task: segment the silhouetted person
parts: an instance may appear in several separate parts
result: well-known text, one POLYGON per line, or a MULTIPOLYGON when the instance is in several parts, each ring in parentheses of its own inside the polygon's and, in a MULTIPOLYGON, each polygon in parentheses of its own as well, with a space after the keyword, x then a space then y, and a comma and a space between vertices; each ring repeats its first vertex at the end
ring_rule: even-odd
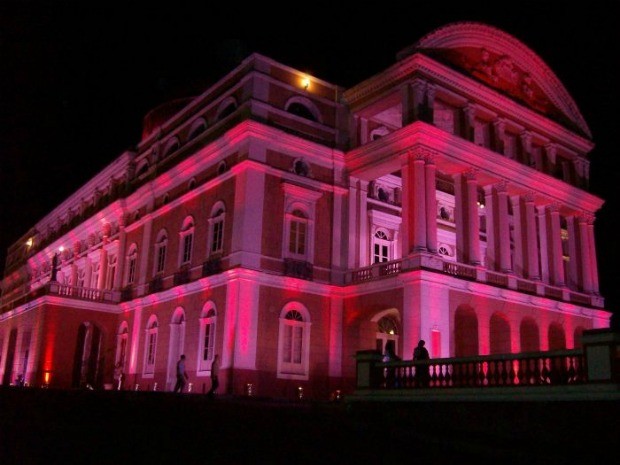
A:
POLYGON ((215 396, 216 391, 219 386, 219 367, 220 369, 219 355, 215 353, 213 361, 211 365, 211 383, 212 381, 211 387, 207 394, 211 398, 215 396))
POLYGON ((188 377, 185 366, 185 355, 181 355, 177 363, 176 370, 177 381, 174 390, 175 393, 179 392, 183 392, 188 377))
MULTIPOLYGON (((394 341, 387 341, 385 348, 385 354, 384 352, 383 362, 392 362, 399 361, 402 359, 396 355, 395 350, 395 345, 394 341)), ((396 368, 392 367, 388 367, 385 372, 386 382, 386 387, 388 388, 397 387, 396 376, 396 368)))
MULTIPOLYGON (((430 379, 429 364, 424 364, 422 365, 416 365, 416 378, 419 384, 423 386, 428 386, 430 379)), ((417 346, 414 350, 413 355, 413 361, 422 361, 429 360, 430 356, 428 351, 425 347, 425 340, 420 340, 417 346)))

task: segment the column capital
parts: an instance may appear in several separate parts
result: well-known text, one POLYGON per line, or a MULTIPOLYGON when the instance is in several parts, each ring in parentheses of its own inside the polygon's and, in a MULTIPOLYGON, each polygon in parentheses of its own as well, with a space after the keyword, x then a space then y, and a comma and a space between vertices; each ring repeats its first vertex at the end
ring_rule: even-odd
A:
POLYGON ((577 218, 578 223, 583 224, 583 223, 588 224, 593 224, 595 219, 594 215, 588 212, 579 212, 576 216, 575 214, 576 220, 577 218))
POLYGON ((547 207, 550 213, 555 214, 559 214, 560 209, 562 205, 558 202, 553 202, 547 205, 547 207))
POLYGON ((508 181, 506 180, 502 180, 498 182, 493 186, 498 193, 507 193, 508 187, 508 181))
POLYGON ((495 118, 492 123, 495 129, 503 132, 505 128, 506 123, 506 119, 497 117, 499 118, 495 118))
POLYGON ((472 181, 476 181, 477 175, 479 171, 478 169, 474 168, 469 168, 461 173, 465 179, 469 182, 472 181))
POLYGON ((529 191, 522 195, 522 197, 525 203, 534 203, 535 201, 535 192, 533 191, 529 191))

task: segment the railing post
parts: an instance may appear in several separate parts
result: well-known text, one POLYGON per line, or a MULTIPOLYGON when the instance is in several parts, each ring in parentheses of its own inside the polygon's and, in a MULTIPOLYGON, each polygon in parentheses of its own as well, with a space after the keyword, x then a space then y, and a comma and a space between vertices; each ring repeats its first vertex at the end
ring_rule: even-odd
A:
POLYGON ((376 350, 365 350, 356 352, 356 374, 357 372, 356 383, 357 389, 374 389, 379 387, 381 375, 380 369, 375 365, 383 360, 380 352, 376 350))
POLYGON ((620 382, 620 333, 616 333, 608 329, 596 329, 594 330, 588 330, 583 332, 582 339, 587 370, 587 376, 588 382, 620 382))

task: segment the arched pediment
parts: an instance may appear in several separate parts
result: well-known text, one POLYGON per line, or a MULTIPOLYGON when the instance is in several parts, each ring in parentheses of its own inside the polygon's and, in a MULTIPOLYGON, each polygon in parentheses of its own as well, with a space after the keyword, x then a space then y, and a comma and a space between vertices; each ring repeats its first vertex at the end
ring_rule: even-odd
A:
POLYGON ((536 111, 564 124, 569 124, 591 138, 591 132, 576 104, 564 86, 547 64, 532 50, 514 37, 494 27, 479 23, 464 22, 450 24, 435 30, 425 36, 412 46, 399 53, 399 59, 417 53, 422 53, 449 65, 492 87, 510 96, 536 111))

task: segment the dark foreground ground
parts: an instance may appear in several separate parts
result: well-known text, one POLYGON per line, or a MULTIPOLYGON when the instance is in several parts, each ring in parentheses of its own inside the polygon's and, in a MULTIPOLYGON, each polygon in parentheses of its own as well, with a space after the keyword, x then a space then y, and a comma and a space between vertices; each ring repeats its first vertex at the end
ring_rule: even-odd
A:
POLYGON ((0 388, 0 464, 281 464, 391 464, 520 463, 527 464, 618 463, 620 435, 620 403, 616 401, 564 402, 468 402, 391 404, 367 404, 288 402, 254 398, 220 398, 210 400, 200 395, 178 395, 156 392, 68 391, 0 388))

